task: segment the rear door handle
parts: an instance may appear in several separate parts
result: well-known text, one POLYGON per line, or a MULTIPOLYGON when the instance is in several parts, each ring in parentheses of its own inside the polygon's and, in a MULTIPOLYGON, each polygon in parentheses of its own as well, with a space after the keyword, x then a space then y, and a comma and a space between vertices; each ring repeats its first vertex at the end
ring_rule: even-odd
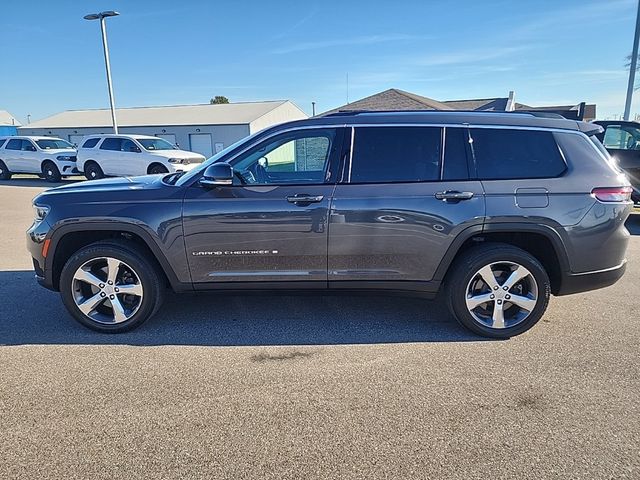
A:
POLYGON ((301 203, 315 203, 320 202, 324 199, 323 195, 315 195, 297 194, 292 196, 287 196, 286 199, 288 202, 296 204, 301 203))
POLYGON ((458 201, 471 199, 474 195, 474 192, 447 191, 443 191, 435 193, 435 198, 441 200, 451 200, 458 201))

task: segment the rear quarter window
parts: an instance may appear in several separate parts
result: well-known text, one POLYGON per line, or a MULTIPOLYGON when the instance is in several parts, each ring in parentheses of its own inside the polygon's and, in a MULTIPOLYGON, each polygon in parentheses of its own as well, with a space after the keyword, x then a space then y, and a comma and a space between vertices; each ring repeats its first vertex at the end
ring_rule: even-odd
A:
POLYGON ((546 131, 481 128, 470 129, 472 141, 472 149, 479 179, 488 180, 542 178, 550 178, 557 177, 563 174, 567 167, 552 132, 546 131))
POLYGON ((81 148, 93 148, 96 146, 100 139, 98 138, 90 138, 83 143, 81 148))
POLYGON ((18 139, 12 139, 8 141, 6 146, 5 149, 12 150, 21 150, 22 146, 22 140, 18 139))

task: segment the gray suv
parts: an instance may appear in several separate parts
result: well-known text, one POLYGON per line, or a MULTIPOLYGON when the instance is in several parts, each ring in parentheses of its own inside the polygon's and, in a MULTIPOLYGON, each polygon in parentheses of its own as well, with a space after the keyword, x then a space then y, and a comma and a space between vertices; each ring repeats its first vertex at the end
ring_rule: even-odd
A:
POLYGON ((632 208, 630 183, 616 167, 596 137, 603 129, 597 125, 524 113, 415 112, 352 112, 335 114, 274 126, 238 142, 190 172, 92 181, 48 190, 34 199, 36 220, 26 234, 38 282, 58 292, 72 316, 85 326, 103 332, 124 332, 140 325, 157 311, 167 286, 178 292, 205 291, 291 290, 401 292, 432 298, 441 291, 456 319, 477 334, 505 339, 530 329, 544 314, 551 295, 565 295, 612 285, 624 274, 629 233, 623 225, 632 208))

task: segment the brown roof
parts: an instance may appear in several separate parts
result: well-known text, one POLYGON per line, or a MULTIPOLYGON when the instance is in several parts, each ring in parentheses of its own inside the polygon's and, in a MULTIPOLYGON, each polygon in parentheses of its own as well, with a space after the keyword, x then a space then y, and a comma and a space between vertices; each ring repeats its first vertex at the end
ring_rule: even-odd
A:
MULTIPOLYGON (((549 111, 553 111, 557 112, 564 111, 571 111, 579 109, 579 105, 561 105, 551 106, 533 107, 523 104, 515 102, 515 110, 549 111)), ((585 104, 584 112, 583 116, 585 120, 590 120, 596 118, 596 104, 585 104)))
POLYGON ((454 100, 442 102, 456 110, 485 111, 505 111, 508 100, 507 96, 503 98, 499 97, 497 98, 463 100, 454 100))
POLYGON ((453 110, 453 108, 441 102, 435 100, 398 89, 393 88, 356 101, 326 112, 325 114, 341 111, 367 110, 372 111, 405 110, 453 110))

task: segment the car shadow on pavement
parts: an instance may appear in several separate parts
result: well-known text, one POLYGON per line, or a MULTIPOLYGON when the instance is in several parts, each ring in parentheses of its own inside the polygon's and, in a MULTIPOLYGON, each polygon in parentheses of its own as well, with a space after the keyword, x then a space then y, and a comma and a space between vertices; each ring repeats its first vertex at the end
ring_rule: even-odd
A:
POLYGON ((85 178, 76 176, 63 179, 59 182, 50 182, 35 176, 31 176, 27 177, 14 177, 9 180, 0 180, 0 186, 22 187, 41 188, 52 188, 72 184, 86 180, 85 178))
POLYGON ((45 345, 66 344, 131 345, 143 346, 160 345, 233 346, 368 344, 384 343, 476 341, 486 340, 467 331, 458 325, 441 302, 408 297, 386 296, 375 293, 368 295, 274 295, 168 294, 159 314, 134 331, 117 335, 101 334, 87 329, 74 321, 63 306, 60 296, 37 285, 31 271, 1 271, 0 279, 0 345, 41 344, 45 345))

